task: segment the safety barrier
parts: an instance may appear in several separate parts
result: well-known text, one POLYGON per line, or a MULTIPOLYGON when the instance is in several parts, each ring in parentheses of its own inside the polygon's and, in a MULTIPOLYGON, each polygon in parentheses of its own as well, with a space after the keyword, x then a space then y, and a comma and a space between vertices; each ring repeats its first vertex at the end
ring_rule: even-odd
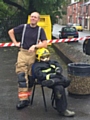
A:
POLYGON ((10 42, 8 43, 0 43, 0 47, 10 47, 15 46, 14 43, 10 42))
MULTIPOLYGON (((54 43, 65 42, 69 42, 81 40, 85 40, 90 38, 90 37, 79 37, 81 38, 76 38, 64 39, 59 39, 47 40, 48 45, 50 43, 54 43)), ((14 43, 10 42, 8 43, 0 43, 0 47, 10 47, 15 46, 14 43)))

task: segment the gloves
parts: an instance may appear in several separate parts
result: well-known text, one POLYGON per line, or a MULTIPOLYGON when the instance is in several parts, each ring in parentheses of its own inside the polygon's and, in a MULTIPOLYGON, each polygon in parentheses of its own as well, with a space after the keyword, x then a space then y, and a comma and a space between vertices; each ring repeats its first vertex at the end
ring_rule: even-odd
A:
POLYGON ((46 76, 46 80, 48 80, 54 78, 55 78, 56 74, 57 73, 51 73, 47 75, 46 76))
POLYGON ((56 74, 59 75, 61 74, 61 71, 59 67, 58 66, 55 70, 56 74))

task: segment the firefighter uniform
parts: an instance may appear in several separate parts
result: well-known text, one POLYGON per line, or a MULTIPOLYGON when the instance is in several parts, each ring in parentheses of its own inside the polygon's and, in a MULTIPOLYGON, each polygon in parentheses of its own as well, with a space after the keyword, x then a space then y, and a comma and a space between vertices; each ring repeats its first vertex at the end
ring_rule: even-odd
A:
POLYGON ((44 48, 40 48, 42 49, 38 49, 36 52, 36 57, 37 61, 34 63, 33 68, 33 72, 32 72, 39 82, 41 82, 42 85, 47 86, 47 87, 52 89, 53 91, 53 97, 52 102, 54 99, 55 103, 55 106, 57 111, 61 114, 65 116, 74 116, 75 113, 72 111, 67 110, 67 101, 65 92, 65 88, 69 86, 70 82, 70 80, 66 79, 62 74, 63 71, 61 66, 60 65, 57 61, 52 60, 48 59, 50 58, 50 54, 48 50, 44 48))
POLYGON ((35 52, 31 53, 28 52, 28 50, 22 49, 21 49, 18 54, 19 57, 18 57, 16 65, 16 72, 18 76, 18 96, 20 100, 28 100, 28 99, 31 94, 31 90, 30 85, 29 82, 30 84, 30 79, 32 79, 31 74, 31 69, 30 69, 35 60, 35 52))
POLYGON ((43 28, 42 28, 38 26, 37 26, 33 28, 29 25, 31 24, 24 24, 20 25, 14 28, 14 33, 17 34, 22 34, 21 45, 20 51, 18 52, 18 56, 16 66, 16 71, 18 78, 18 94, 19 102, 16 107, 18 108, 16 109, 21 109, 27 106, 29 102, 29 97, 31 94, 31 89, 32 85, 30 84, 33 84, 29 81, 32 81, 31 67, 32 65, 35 61, 36 54, 34 50, 34 52, 28 52, 29 48, 33 45, 34 45, 38 43, 38 39, 39 40, 43 41, 47 39, 44 31, 43 28), (39 29, 40 29, 40 33, 38 34, 39 29))

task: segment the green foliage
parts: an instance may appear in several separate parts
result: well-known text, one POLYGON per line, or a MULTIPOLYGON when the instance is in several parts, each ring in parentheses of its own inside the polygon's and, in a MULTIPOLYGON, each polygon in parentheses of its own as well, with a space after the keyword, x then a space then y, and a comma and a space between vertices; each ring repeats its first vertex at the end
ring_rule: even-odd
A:
POLYGON ((51 16, 51 20, 52 24, 55 23, 58 18, 55 17, 58 16, 60 18, 62 18, 62 14, 65 14, 65 9, 64 9, 67 5, 68 4, 68 0, 0 0, 0 28, 2 29, 1 31, 0 38, 8 39, 8 35, 7 31, 13 27, 23 23, 26 23, 27 21, 28 14, 29 14, 34 11, 36 11, 40 13, 42 15, 49 15, 51 16))
POLYGON ((66 11, 62 11, 62 14, 65 15, 68 13, 66 11))
POLYGON ((58 17, 61 18, 63 13, 65 14, 66 13, 62 11, 62 6, 67 4, 67 1, 65 0, 61 1, 63 0, 35 0, 33 1, 35 6, 36 10, 42 14, 49 14, 51 16, 52 22, 52 23, 56 21, 56 16, 60 16, 58 17))
POLYGON ((1 0, 0 5, 0 17, 13 16, 25 16, 25 17, 33 11, 36 11, 40 13, 41 14, 46 15, 44 14, 49 14, 51 17, 52 23, 56 21, 56 16, 59 16, 59 18, 62 18, 62 15, 67 13, 65 11, 63 8, 67 6, 69 0, 1 0), (21 8, 19 7, 18 6, 18 5, 21 6, 21 7, 21 8), (12 2, 12 4, 9 3, 12 2), (20 9, 23 8, 23 9, 24 10, 20 9))
POLYGON ((6 18, 11 15, 12 15, 13 11, 14 13, 15 8, 12 9, 10 6, 4 3, 3 4, 3 0, 0 0, 0 20, 2 18, 6 18))
MULTIPOLYGON (((7 3, 8 1, 12 1, 13 3, 17 3, 18 5, 21 5, 26 11, 23 11, 19 9, 19 12, 23 14, 25 13, 26 15, 32 12, 32 11, 35 11, 35 10, 41 13, 40 14, 48 14, 51 15, 51 18, 55 19, 56 15, 58 15, 60 18, 62 14, 65 14, 65 12, 64 11, 62 11, 62 6, 66 6, 66 4, 68 4, 67 0, 63 0, 63 1, 62 0, 15 0, 13 1, 13 0, 7 0, 7 3), (21 11, 21 12, 20 11, 21 11)), ((2 9, 4 12, 7 12, 9 16, 10 14, 13 14, 13 8, 15 12, 15 8, 14 7, 16 7, 17 10, 17 6, 15 6, 13 7, 13 6, 12 6, 11 5, 9 6, 9 4, 6 4, 2 2, 3 5, 5 6, 2 9), (9 7, 11 6, 11 8, 12 10, 9 10, 9 7), (9 11, 6 10, 7 8, 9 11), (5 10, 5 11, 4 10, 5 10)), ((0 0, 3 1, 3 0, 0 0)), ((1 4, 1 3, 0 3, 1 4)), ((2 6, 2 5, 1 5, 2 6)))

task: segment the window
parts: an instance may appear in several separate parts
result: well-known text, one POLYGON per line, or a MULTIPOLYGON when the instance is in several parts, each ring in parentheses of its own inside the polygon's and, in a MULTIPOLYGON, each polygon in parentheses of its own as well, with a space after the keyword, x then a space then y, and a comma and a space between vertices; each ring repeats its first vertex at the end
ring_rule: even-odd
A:
POLYGON ((73 27, 66 27, 65 29, 64 27, 64 32, 75 32, 77 30, 73 27))

